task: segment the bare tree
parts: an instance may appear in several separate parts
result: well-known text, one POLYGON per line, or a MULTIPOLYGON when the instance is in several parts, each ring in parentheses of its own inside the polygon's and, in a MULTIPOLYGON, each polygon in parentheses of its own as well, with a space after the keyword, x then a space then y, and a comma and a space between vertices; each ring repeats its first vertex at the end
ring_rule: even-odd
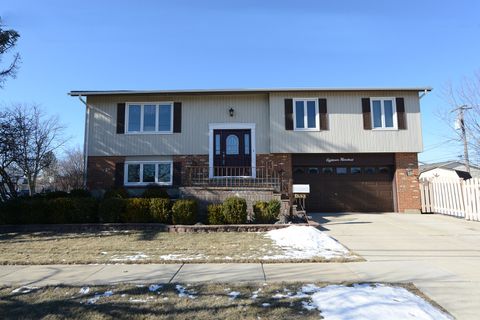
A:
MULTIPOLYGON (((0 16, 0 64, 2 61, 2 57, 10 51, 16 45, 17 41, 20 36, 18 32, 11 29, 5 30, 0 16)), ((12 60, 9 65, 5 68, 0 68, 0 88, 2 88, 4 83, 8 77, 15 77, 18 66, 20 62, 20 57, 19 53, 13 53, 12 60)))
POLYGON ((17 132, 16 128, 9 123, 7 118, 5 112, 0 112, 0 201, 4 201, 17 196, 16 187, 16 181, 12 172, 14 171, 15 167, 16 142, 17 132))
POLYGON ((5 112, 7 121, 16 128, 15 146, 13 155, 15 164, 21 169, 28 182, 30 194, 34 194, 38 176, 40 173, 51 165, 55 158, 55 151, 62 147, 66 141, 63 135, 64 126, 60 124, 57 117, 47 117, 37 105, 29 106, 21 105, 17 105, 5 112))
POLYGON ((463 118, 466 135, 467 145, 475 163, 480 163, 480 69, 472 77, 464 78, 459 85, 455 86, 451 83, 447 84, 441 93, 442 98, 448 103, 448 109, 442 111, 440 116, 451 128, 459 142, 464 138, 461 130, 459 130, 461 127, 458 110, 463 109, 463 118))
POLYGON ((65 191, 70 191, 73 189, 80 189, 84 187, 83 182, 84 162, 83 153, 79 146, 77 146, 66 150, 63 158, 59 160, 57 167, 56 178, 56 185, 60 190, 65 191))

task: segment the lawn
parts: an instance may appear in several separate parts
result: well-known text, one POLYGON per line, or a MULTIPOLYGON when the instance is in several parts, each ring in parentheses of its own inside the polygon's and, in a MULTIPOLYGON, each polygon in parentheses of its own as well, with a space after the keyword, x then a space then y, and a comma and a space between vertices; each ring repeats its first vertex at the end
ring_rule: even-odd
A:
MULTIPOLYGON (((102 263, 180 263, 235 262, 332 262, 360 260, 360 258, 324 234, 320 234, 328 240, 326 245, 340 247, 331 249, 327 248, 318 254, 313 250, 306 252, 293 248, 286 249, 283 245, 267 237, 265 233, 253 232, 182 233, 157 232, 152 230, 128 230, 85 232, 61 232, 52 230, 41 232, 18 232, 4 233, 0 235, 0 264, 79 264, 102 263)), ((314 229, 314 236, 320 235, 319 231, 314 229)), ((312 243, 311 238, 307 238, 304 243, 312 243)), ((318 245, 325 245, 324 238, 318 245)), ((277 241, 286 241, 281 236, 277 241)), ((289 238, 299 238, 293 235, 289 238)))
POLYGON ((0 313, 3 319, 37 319, 42 318, 59 319, 195 319, 320 319, 320 317, 340 319, 351 319, 358 315, 370 319, 451 319, 440 307, 427 299, 412 285, 398 285, 394 286, 378 284, 342 285, 283 283, 272 284, 251 283, 249 284, 162 284, 103 286, 89 287, 62 286, 37 288, 33 287, 23 287, 19 288, 5 287, 0 289, 0 313), (340 293, 332 292, 336 290, 344 290, 340 293), (337 306, 345 303, 341 308, 337 306))

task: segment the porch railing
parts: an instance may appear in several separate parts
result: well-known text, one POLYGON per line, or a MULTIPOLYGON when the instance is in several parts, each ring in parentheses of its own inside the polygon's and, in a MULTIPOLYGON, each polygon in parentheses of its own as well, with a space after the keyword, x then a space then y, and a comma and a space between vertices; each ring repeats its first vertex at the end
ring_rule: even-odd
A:
POLYGON ((218 167, 196 166, 190 166, 186 168, 186 177, 187 181, 183 185, 192 186, 217 187, 247 187, 268 188, 280 192, 281 190, 282 180, 281 173, 270 167, 218 167))

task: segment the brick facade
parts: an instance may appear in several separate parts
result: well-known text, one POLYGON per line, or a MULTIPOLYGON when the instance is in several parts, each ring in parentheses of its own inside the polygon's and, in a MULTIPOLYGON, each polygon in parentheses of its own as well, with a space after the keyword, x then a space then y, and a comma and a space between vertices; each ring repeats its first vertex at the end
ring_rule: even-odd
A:
POLYGON ((291 189, 293 181, 292 170, 292 154, 277 154, 274 153, 270 154, 256 154, 256 161, 257 167, 266 166, 271 166, 276 171, 280 172, 281 176, 281 180, 282 185, 281 189, 282 193, 286 194, 290 196, 292 191, 291 189))
POLYGON ((395 184, 397 211, 400 212, 414 212, 416 213, 420 212, 421 206, 421 202, 419 184, 418 178, 419 174, 418 165, 417 153, 395 153, 395 184))
POLYGON ((89 190, 105 190, 110 188, 115 185, 115 164, 125 162, 125 157, 117 156, 89 156, 87 164, 87 186, 89 190))

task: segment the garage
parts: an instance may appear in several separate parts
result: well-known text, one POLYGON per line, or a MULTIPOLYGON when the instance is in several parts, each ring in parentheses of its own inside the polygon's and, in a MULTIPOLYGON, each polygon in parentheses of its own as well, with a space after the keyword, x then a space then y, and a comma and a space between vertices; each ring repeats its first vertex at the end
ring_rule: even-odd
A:
POLYGON ((294 154, 292 158, 293 184, 310 184, 310 193, 306 201, 306 209, 310 212, 389 212, 394 211, 393 180, 395 168, 394 163, 394 154, 294 154))

